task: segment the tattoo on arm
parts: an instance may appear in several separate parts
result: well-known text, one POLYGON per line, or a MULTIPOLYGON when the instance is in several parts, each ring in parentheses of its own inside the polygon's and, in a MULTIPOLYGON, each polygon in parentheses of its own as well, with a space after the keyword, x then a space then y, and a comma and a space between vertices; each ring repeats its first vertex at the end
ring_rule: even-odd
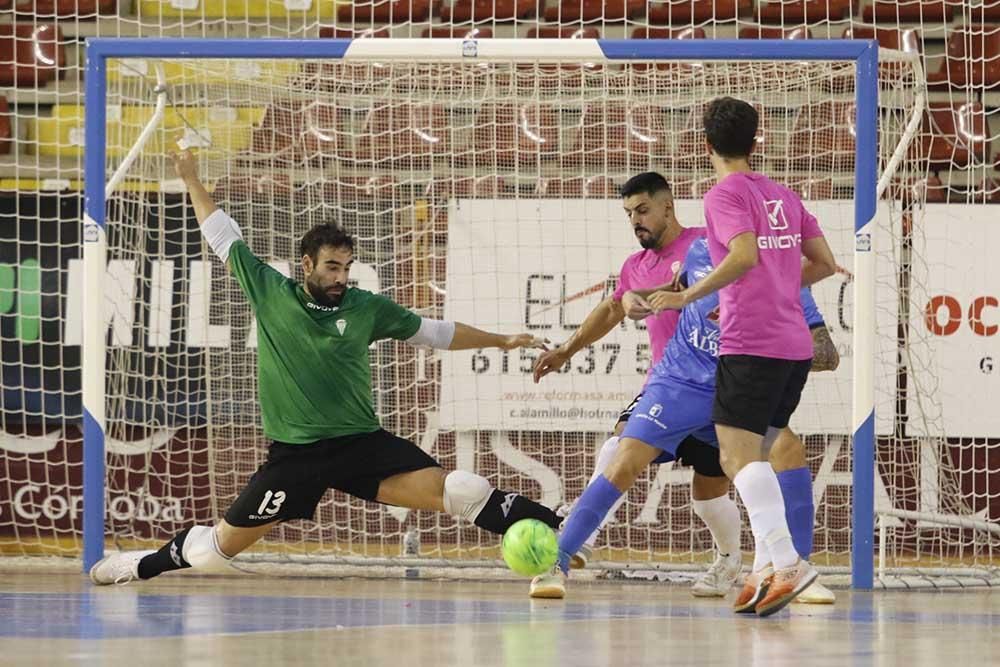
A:
POLYGON ((811 330, 813 342, 813 351, 814 355, 811 367, 811 372, 833 371, 839 366, 840 360, 839 353, 830 335, 829 329, 825 326, 820 326, 811 330))

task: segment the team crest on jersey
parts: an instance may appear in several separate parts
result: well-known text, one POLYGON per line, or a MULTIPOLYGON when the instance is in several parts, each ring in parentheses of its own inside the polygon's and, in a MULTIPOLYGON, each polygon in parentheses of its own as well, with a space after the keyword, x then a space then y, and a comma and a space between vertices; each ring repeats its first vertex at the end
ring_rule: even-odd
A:
POLYGON ((659 416, 662 411, 662 404, 654 404, 649 410, 649 415, 654 418, 659 416))
POLYGON ((341 336, 343 335, 346 328, 347 324, 346 320, 342 319, 338 319, 335 323, 336 328, 341 336))
POLYGON ((784 213, 783 200, 766 200, 764 204, 767 214, 768 222, 770 229, 780 231, 788 229, 789 225, 784 213))

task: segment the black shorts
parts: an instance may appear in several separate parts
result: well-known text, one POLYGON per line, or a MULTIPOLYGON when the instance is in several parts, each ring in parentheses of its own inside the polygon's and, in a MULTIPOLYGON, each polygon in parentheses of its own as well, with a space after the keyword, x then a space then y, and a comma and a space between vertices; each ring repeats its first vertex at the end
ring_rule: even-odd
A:
POLYGON ((226 522, 233 526, 252 527, 272 522, 312 518, 319 502, 327 489, 332 488, 366 500, 375 500, 381 481, 398 474, 438 466, 437 461, 413 443, 381 429, 373 432, 327 439, 309 444, 292 444, 273 442, 269 449, 267 460, 253 475, 244 489, 225 515, 226 522))
MULTIPOLYGON (((677 461, 680 465, 692 467, 699 474, 709 477, 724 477, 725 475, 721 467, 718 447, 710 445, 693 436, 688 436, 679 445, 677 451, 677 461)), ((628 421, 643 395, 641 391, 619 415, 617 425, 628 421)))
POLYGON ((796 361, 745 355, 721 355, 719 359, 716 376, 716 390, 712 413, 713 422, 765 435, 769 427, 780 428, 787 427, 791 416, 797 407, 811 367, 811 359, 796 361))

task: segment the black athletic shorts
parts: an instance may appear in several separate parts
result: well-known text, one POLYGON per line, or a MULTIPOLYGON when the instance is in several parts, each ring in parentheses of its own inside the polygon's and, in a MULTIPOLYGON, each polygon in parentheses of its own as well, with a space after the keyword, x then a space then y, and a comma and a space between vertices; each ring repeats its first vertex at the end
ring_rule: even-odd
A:
MULTIPOLYGON (((699 474, 709 477, 724 477, 725 475, 721 467, 719 455, 719 448, 708 444, 693 436, 688 436, 679 445, 677 451, 677 460, 680 465, 692 467, 699 474)), ((616 425, 628 421, 643 395, 641 391, 620 414, 616 425)))
POLYGON ((811 359, 795 361, 747 355, 721 355, 719 359, 716 376, 716 390, 711 419, 716 423, 735 427, 765 435, 769 427, 785 428, 799 403, 811 366, 811 359))
POLYGON ((316 507, 327 489, 332 488, 366 500, 375 500, 381 481, 398 474, 438 466, 438 462, 412 442, 380 429, 374 432, 327 439, 309 444, 292 444, 273 442, 269 449, 267 460, 253 475, 244 489, 224 516, 228 524, 243 527, 253 527, 277 520, 312 519, 316 507))

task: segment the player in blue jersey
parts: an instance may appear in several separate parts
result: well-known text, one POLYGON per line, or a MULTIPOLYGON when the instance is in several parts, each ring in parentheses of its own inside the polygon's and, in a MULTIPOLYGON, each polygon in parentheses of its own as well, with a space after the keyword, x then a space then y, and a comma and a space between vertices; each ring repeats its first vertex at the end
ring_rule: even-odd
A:
MULTIPOLYGON (((717 442, 711 418, 719 344, 719 300, 717 295, 710 295, 683 308, 676 331, 644 389, 642 397, 626 426, 613 459, 602 475, 596 475, 574 507, 560 537, 560 565, 549 574, 538 577, 532 584, 533 597, 564 597, 564 581, 568 560, 601 523, 610 509, 649 463, 677 460, 679 445, 691 436, 717 448, 717 442)), ((779 474, 793 473, 789 483, 788 513, 796 516, 798 544, 806 557, 811 550, 812 524, 811 480, 805 463, 803 443, 786 428, 775 448, 781 447, 786 470, 779 474)), ((821 338, 832 344, 818 346, 820 369, 836 367, 836 352, 811 293, 805 288, 801 294, 803 310, 810 327, 823 328, 821 338)), ((713 270, 706 243, 702 238, 690 246, 680 278, 686 284, 693 284, 713 270)), ((754 572, 766 574, 767 562, 755 562, 754 572)), ((728 501, 728 484, 720 491, 728 501)), ((655 302, 655 295, 639 294, 638 299, 648 296, 655 302)), ((759 548, 757 553, 763 553, 766 561, 767 548, 759 548)), ((738 519, 734 529, 738 537, 738 519)), ((738 611, 755 611, 751 608, 738 611)))

